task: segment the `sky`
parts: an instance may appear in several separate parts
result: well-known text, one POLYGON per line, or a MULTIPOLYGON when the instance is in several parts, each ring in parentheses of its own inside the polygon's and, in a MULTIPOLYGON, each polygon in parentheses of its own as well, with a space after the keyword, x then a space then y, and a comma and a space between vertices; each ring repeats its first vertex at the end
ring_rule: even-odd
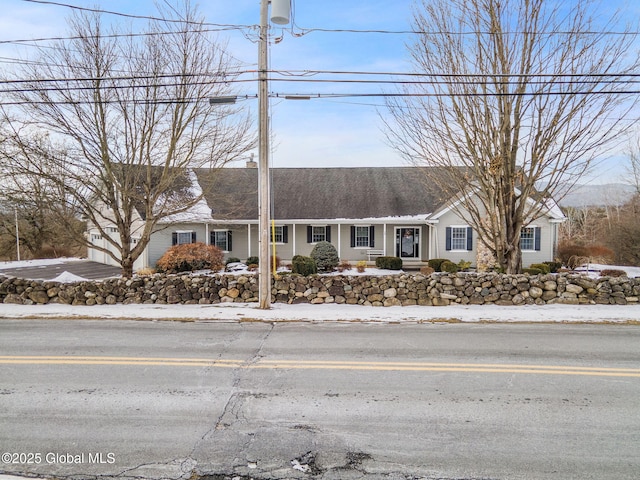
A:
MULTIPOLYGON (((411 40, 411 35, 393 33, 303 32, 313 29, 341 29, 403 31, 410 29, 413 0, 294 0, 294 25, 283 28, 272 25, 271 36, 282 40, 269 44, 270 69, 287 71, 316 70, 375 72, 409 72, 410 66, 406 46, 411 40)), ((379 114, 385 112, 381 98, 288 100, 272 98, 270 107, 272 139, 271 167, 321 167, 398 166, 406 165, 405 161, 387 144, 379 114)), ((0 41, 61 36, 66 34, 65 18, 72 11, 68 6, 94 7, 98 5, 107 10, 136 15, 153 15, 156 11, 152 0, 55 0, 58 4, 20 0, 3 0, 0 16, 0 41)), ((260 0, 201 0, 198 4, 207 22, 238 25, 255 25, 259 24, 260 0)), ((333 83, 294 83, 271 82, 270 93, 293 94, 379 92, 393 90, 391 86, 333 83)), ((220 40, 228 40, 230 53, 249 68, 257 68, 258 49, 255 30, 220 32, 220 40)), ((606 161, 588 180, 594 183, 604 183, 623 179, 620 154, 606 161)), ((604 5, 605 10, 617 6, 624 8, 626 18, 640 18, 640 6, 629 0, 612 0, 604 5)), ((10 67, 9 60, 17 55, 16 46, 0 42, 0 68, 10 67)), ((239 94, 255 96, 258 86, 252 82, 240 86, 239 94)), ((142 30, 142 22, 107 14, 108 19, 118 22, 130 22, 142 30)), ((252 99, 242 101, 258 118, 257 100, 252 99)), ((20 55, 31 54, 29 47, 20 47, 20 55)), ((355 78, 352 74, 341 78, 355 78)), ((362 80, 372 77, 358 76, 362 80)))

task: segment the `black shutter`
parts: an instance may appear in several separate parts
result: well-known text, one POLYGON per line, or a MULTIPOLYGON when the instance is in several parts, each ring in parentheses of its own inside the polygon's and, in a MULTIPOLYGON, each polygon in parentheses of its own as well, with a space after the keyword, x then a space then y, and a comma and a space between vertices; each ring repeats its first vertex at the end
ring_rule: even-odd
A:
POLYGON ((466 246, 467 251, 472 251, 473 249, 473 231, 472 227, 467 227, 467 248, 466 246))
POLYGON ((351 226, 350 229, 350 245, 352 248, 356 246, 356 228, 355 226, 351 226))
POLYGON ((232 251, 232 231, 228 230, 230 231, 227 231, 227 251, 232 251))
POLYGON ((191 243, 196 243, 196 233, 197 232, 193 231, 191 237, 191 243))
POLYGON ((177 245, 178 241, 178 236, 177 232, 172 232, 172 246, 173 246, 177 245))
POLYGON ((326 226, 326 238, 325 238, 327 242, 331 242, 331 228, 330 226, 326 226))
POLYGON ((288 243, 288 225, 287 227, 286 225, 282 227, 283 235, 283 243, 288 243))
POLYGON ((446 236, 445 249, 448 251, 452 250, 451 249, 452 240, 451 238, 452 234, 452 230, 451 227, 446 227, 446 236))
POLYGON ((541 228, 539 227, 534 227, 534 248, 537 252, 541 250, 541 228))
POLYGON ((215 247, 215 233, 216 232, 212 231, 210 233, 210 245, 214 245, 215 247))
POLYGON ((369 247, 372 248, 375 246, 375 228, 374 226, 370 226, 369 229, 369 247))
POLYGON ((307 226, 307 243, 312 243, 312 226, 307 226))

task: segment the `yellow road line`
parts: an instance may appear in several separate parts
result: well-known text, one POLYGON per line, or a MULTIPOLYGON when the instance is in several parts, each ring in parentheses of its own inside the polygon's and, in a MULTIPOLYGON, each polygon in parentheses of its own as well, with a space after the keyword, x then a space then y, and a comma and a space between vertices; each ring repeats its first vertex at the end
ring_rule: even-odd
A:
POLYGON ((373 371, 451 372, 499 373, 526 374, 568 375, 623 377, 640 378, 640 368, 618 368, 574 366, 511 364, 408 362, 378 361, 374 362, 356 361, 286 360, 274 360, 260 359, 253 362, 229 359, 154 357, 64 356, 0 356, 0 365, 95 365, 204 367, 258 369, 314 369, 337 370, 373 371))

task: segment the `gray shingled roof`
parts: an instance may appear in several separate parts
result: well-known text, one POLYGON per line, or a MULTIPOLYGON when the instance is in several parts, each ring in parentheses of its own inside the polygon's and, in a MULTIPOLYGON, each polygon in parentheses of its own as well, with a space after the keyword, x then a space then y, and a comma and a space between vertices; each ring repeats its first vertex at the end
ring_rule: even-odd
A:
MULTIPOLYGON (((427 180, 438 171, 432 168, 404 167, 364 167, 360 168, 271 168, 272 182, 271 194, 274 200, 274 218, 283 220, 344 218, 350 219, 431 214, 446 202, 437 186, 427 180)), ((240 220, 254 220, 258 218, 258 170, 254 168, 224 168, 215 170, 196 170, 198 179, 215 219, 240 220)))

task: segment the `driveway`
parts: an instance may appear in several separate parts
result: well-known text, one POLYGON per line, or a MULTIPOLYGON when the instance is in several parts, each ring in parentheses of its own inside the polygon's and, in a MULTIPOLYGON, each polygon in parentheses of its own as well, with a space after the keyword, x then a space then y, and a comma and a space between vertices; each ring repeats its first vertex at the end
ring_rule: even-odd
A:
POLYGON ((37 280, 50 280, 55 278, 66 272, 85 279, 92 280, 99 280, 107 278, 120 276, 121 272, 121 268, 103 264, 87 260, 71 260, 53 264, 47 264, 9 268, 0 270, 0 275, 37 280))

